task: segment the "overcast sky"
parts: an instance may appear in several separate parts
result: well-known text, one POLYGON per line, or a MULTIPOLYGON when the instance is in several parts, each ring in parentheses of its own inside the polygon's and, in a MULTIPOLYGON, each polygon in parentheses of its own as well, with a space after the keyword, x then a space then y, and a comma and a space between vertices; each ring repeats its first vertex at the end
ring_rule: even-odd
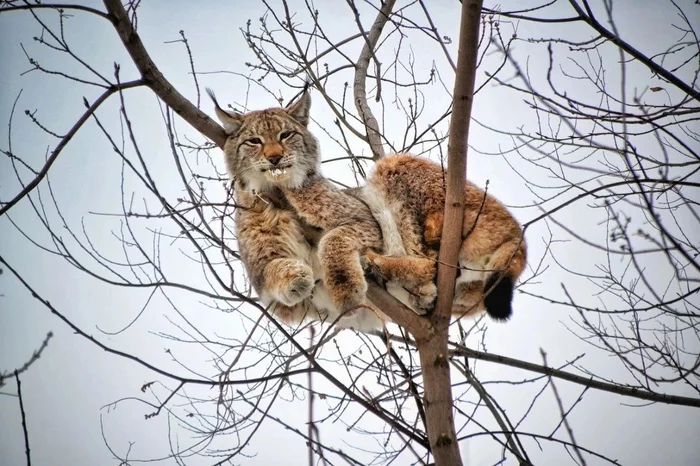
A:
MULTIPOLYGON (((187 432, 178 428, 169 439, 167 415, 144 419, 153 409, 134 400, 141 397, 156 402, 152 395, 140 392, 143 383, 162 379, 135 363, 106 353, 73 332, 28 293, 6 269, 0 277, 0 371, 22 366, 51 330, 54 335, 42 357, 21 378, 34 465, 118 464, 102 439, 101 424, 110 446, 121 456, 131 447, 130 459, 142 460, 167 456, 170 442, 191 443, 187 432)), ((211 339, 244 339, 251 322, 240 315, 211 308, 211 301, 179 290, 167 292, 175 307, 160 293, 148 302, 150 291, 110 286, 75 269, 62 258, 37 248, 15 225, 41 245, 52 245, 27 198, 0 220, 0 253, 37 291, 78 326, 107 345, 135 355, 169 371, 187 375, 180 362, 208 377, 215 377, 211 354, 201 346, 172 342, 161 333, 183 336, 187 320, 211 339), (108 335, 128 325, 146 305, 146 311, 126 332, 108 335)), ((23 73, 31 68, 21 46, 44 67, 75 73, 78 68, 58 53, 49 53, 31 38, 41 33, 30 13, 0 14, 0 144, 37 168, 57 141, 36 128, 23 112, 29 110, 55 133, 64 134, 83 111, 82 97, 94 102, 101 90, 37 72, 23 73), (10 141, 6 121, 19 94, 10 141)), ((178 1, 141 3, 137 30, 158 67, 180 92, 195 101, 196 95, 182 43, 172 43, 184 29, 199 72, 228 71, 249 74, 244 63, 255 61, 239 30, 250 17, 254 28, 265 9, 261 2, 178 1)), ((580 444, 627 464, 692 464, 697 461, 700 418, 694 409, 653 405, 591 390, 570 417, 580 444)), ((50 172, 51 189, 67 223, 78 233, 86 231, 94 247, 113 260, 121 259, 120 219, 94 214, 121 211, 121 189, 144 196, 133 177, 122 187, 122 165, 95 123, 90 120, 66 148, 50 172)), ((560 308, 518 294, 514 307, 515 317, 506 325, 489 325, 484 341, 489 351, 541 364, 540 348, 547 352, 550 365, 559 366, 586 352, 583 365, 615 380, 625 380, 620 364, 571 335, 572 316, 560 308)), ((171 200, 183 195, 156 99, 148 90, 129 91, 127 106, 136 129, 136 137, 161 189, 171 200)), ((77 11, 66 23, 67 38, 81 58, 112 80, 114 62, 120 63, 122 82, 138 77, 113 28, 103 20, 77 11)), ((522 223, 537 215, 537 209, 517 208, 534 202, 520 175, 539 181, 540 173, 519 173, 517 161, 473 153, 469 159, 468 176, 505 202, 522 223)), ((655 9, 652 0, 620 3, 617 20, 628 41, 649 54, 660 50, 674 13, 655 9)), ((307 464, 304 440, 267 420, 245 451, 237 464, 307 464)), ((24 464, 23 440, 14 380, 0 390, 0 465, 24 464)), ((524 103, 510 100, 491 85, 474 102, 474 118, 483 124, 514 128, 532 118, 524 103)), ((255 109, 277 104, 268 93, 234 74, 199 74, 199 85, 213 87, 221 101, 255 109)), ((194 247, 162 242, 163 260, 171 280, 207 288, 203 272, 187 255, 195 255, 194 247)), ((450 89, 452 77, 438 48, 420 38, 411 42, 418 79, 425 79, 434 61, 450 89)), ((353 15, 345 2, 317 1, 316 6, 339 38, 356 32, 353 15)), ((488 386, 516 419, 523 414, 538 387, 488 386)), ((377 449, 376 441, 367 435, 347 433, 344 425, 325 423, 320 435, 353 454, 353 447, 377 449)), ((457 1, 429 2, 440 33, 457 39, 459 5, 457 1)), ((499 449, 481 436, 460 445, 467 464, 478 465, 497 462, 499 449)), ((548 389, 547 402, 536 407, 526 424, 530 430, 551 431, 560 420, 548 389)), ((306 402, 284 398, 272 412, 305 432, 306 402)), ((511 144, 510 140, 473 123, 471 143, 486 152, 511 144)), ((481 362, 475 371, 482 380, 523 380, 531 374, 481 362)), ((450 101, 441 85, 426 89, 424 123, 445 110, 450 101)), ((596 261, 571 243, 557 245, 558 252, 585 271, 595 270, 596 261)), ((0 162, 0 198, 6 200, 20 189, 11 165, 5 157, 0 162)), ((566 277, 555 266, 530 289, 561 297, 560 284, 566 277)), ((547 449, 543 455, 532 441, 528 447, 537 464, 560 464, 570 460, 564 449, 547 449)), ((557 218, 584 227, 595 223, 596 215, 582 203, 557 218)), ((543 256, 547 227, 539 223, 528 232, 530 258, 543 256)), ((388 139, 399 142, 406 122, 391 108, 382 122, 388 139)), ((46 182, 40 191, 55 227, 80 257, 86 258, 59 223, 46 182)), ((118 101, 113 98, 97 114, 114 135, 119 134, 118 101)), ((317 92, 313 92, 312 118, 332 131, 333 117, 317 92)), ((355 182, 347 161, 324 165, 324 174, 347 184, 355 182)), ((314 123, 311 128, 321 141, 325 160, 345 155, 341 149, 314 123)), ((567 406, 575 401, 583 387, 557 382, 567 406)), ((344 354, 351 354, 362 342, 348 331, 338 340, 344 354)), ((546 67, 545 56, 532 54, 528 68, 538 75, 546 67)), ((179 121, 180 136, 203 141, 196 131, 179 121)), ((272 87, 288 101, 294 94, 273 81, 272 87)), ((198 387, 190 396, 213 397, 215 391, 198 387)), ((192 155, 192 164, 206 171, 208 160, 192 155)), ((150 247, 150 232, 141 224, 140 237, 150 247)), ((212 464, 212 459, 194 457, 187 464, 212 464)), ((578 288, 573 293, 590 297, 594 289, 578 288)), ((210 101, 202 99, 201 109, 213 115, 210 101)), ((214 163, 223 172, 221 153, 216 149, 214 163)), ((39 16, 55 25, 55 14, 44 12, 39 16)), ((370 10, 363 10, 363 24, 371 24, 370 10)), ((212 194, 209 199, 224 200, 224 189, 212 194)), ((340 96, 343 78, 337 78, 335 93, 340 96)), ((354 141, 353 147, 367 155, 369 150, 354 141)), ((481 334, 466 342, 477 348, 481 334)), ((257 320, 258 312, 251 308, 247 318, 257 320)), ((325 414, 324 403, 317 403, 320 418, 325 414)), ((647 75, 631 78, 654 83, 647 75)), ((304 385, 305 376, 293 380, 304 385)))

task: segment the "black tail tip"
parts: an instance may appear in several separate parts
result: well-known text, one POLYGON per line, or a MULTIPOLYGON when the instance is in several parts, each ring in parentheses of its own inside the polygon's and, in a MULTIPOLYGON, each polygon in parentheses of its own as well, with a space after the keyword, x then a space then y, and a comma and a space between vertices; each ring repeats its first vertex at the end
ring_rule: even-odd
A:
POLYGON ((508 320, 512 315, 512 302, 514 286, 513 280, 509 277, 494 273, 486 280, 485 291, 488 293, 484 300, 485 307, 488 314, 491 318, 497 321, 504 322, 508 320))

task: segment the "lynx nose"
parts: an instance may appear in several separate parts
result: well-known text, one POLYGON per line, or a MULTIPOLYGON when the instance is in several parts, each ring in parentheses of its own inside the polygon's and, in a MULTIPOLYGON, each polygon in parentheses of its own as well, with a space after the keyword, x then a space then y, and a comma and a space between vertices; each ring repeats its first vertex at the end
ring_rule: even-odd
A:
POLYGON ((274 166, 277 166, 283 157, 280 155, 271 155, 267 157, 268 161, 274 166))

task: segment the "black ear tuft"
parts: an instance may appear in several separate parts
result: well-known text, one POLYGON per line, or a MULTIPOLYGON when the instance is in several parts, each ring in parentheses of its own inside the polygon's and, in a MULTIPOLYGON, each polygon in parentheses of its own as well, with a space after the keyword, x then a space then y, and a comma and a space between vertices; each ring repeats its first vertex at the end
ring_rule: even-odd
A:
POLYGON ((488 293, 484 300, 487 313, 496 321, 506 321, 512 316, 512 303, 514 284, 511 278, 498 273, 493 273, 487 280, 485 286, 484 291, 488 293))
POLYGON ((243 115, 233 111, 229 112, 221 108, 212 89, 208 88, 204 88, 206 92, 213 101, 215 108, 215 113, 223 125, 227 134, 234 134, 240 127, 243 122, 243 115))
POLYGON ((288 106, 285 110, 291 117, 303 126, 308 126, 311 101, 310 94, 308 90, 308 82, 300 98, 288 106))
POLYGON ((220 108, 214 92, 211 88, 207 87, 205 89, 206 92, 213 102, 215 106, 220 108))

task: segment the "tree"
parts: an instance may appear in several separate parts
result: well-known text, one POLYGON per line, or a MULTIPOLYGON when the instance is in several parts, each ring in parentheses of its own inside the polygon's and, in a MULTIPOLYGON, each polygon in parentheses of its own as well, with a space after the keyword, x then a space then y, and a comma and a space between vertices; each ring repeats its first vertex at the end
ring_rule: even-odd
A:
MULTIPOLYGON (((387 334, 365 335, 312 324, 292 329, 277 323, 253 297, 239 263, 231 215, 236 206, 228 190, 219 148, 225 139, 221 128, 209 117, 199 89, 206 84, 234 100, 238 109, 258 108, 293 99, 309 79, 314 93, 314 130, 322 139, 326 175, 344 184, 360 183, 374 160, 389 152, 408 151, 446 162, 458 182, 464 170, 454 170, 447 143, 462 112, 453 107, 453 84, 457 72, 457 2, 447 5, 425 2, 347 2, 343 5, 266 0, 248 9, 240 31, 251 53, 245 69, 226 67, 228 32, 217 31, 216 54, 208 54, 214 29, 166 28, 167 35, 149 36, 150 27, 168 18, 156 6, 105 0, 101 7, 2 1, 0 20, 19 17, 33 20, 31 45, 18 38, 30 67, 20 81, 32 92, 3 93, 3 116, 8 118, 0 194, 3 235, 10 239, 0 254, 11 318, 37 303, 73 334, 33 343, 44 356, 24 373, 20 399, 26 428, 11 427, 27 440, 26 459, 47 454, 31 443, 42 436, 38 399, 29 396, 61 341, 86 341, 79 354, 91 362, 140 371, 120 386, 100 416, 105 446, 116 460, 128 464, 147 459, 188 464, 244 464, 249 456, 290 459, 289 452, 262 451, 271 432, 281 425, 295 441, 289 451, 307 448, 310 464, 449 463, 438 451, 461 452, 467 464, 515 460, 521 464, 617 462, 621 447, 606 438, 620 436, 614 416, 657 416, 660 430, 670 430, 672 415, 689 425, 700 405, 698 311, 700 224, 697 207, 699 66, 694 4, 669 2, 666 9, 574 0, 502 7, 485 4, 480 28, 468 176, 511 205, 527 231, 530 270, 518 289, 513 322, 503 326, 464 320, 451 324, 447 349, 432 355, 433 366, 419 363, 416 350, 429 321, 408 314, 376 286, 370 297, 410 332, 390 324, 387 334), (427 391, 447 386, 452 397, 455 435, 431 428, 427 391), (117 415, 159 434, 140 439, 109 430, 117 415), (90 33, 122 44, 101 55, 84 38, 90 33), (41 279, 40 264, 58 269, 55 280, 41 279), (161 341, 157 346, 140 342, 151 332, 161 341), (638 25, 651 23, 665 30, 652 34, 638 25), (47 96, 40 91, 49 86, 59 91, 47 96), (93 146, 87 156, 81 138, 93 146), (97 348, 119 357, 98 356, 97 348), (80 182, 93 187, 81 194, 80 182)), ((692 450, 653 449, 653 439, 634 437, 636 448, 619 461, 690 461, 692 450)), ((441 300, 451 287, 442 265, 441 300)), ((101 373, 87 363, 85 373, 101 373)), ((23 365, 19 356, 8 368, 23 365)))

